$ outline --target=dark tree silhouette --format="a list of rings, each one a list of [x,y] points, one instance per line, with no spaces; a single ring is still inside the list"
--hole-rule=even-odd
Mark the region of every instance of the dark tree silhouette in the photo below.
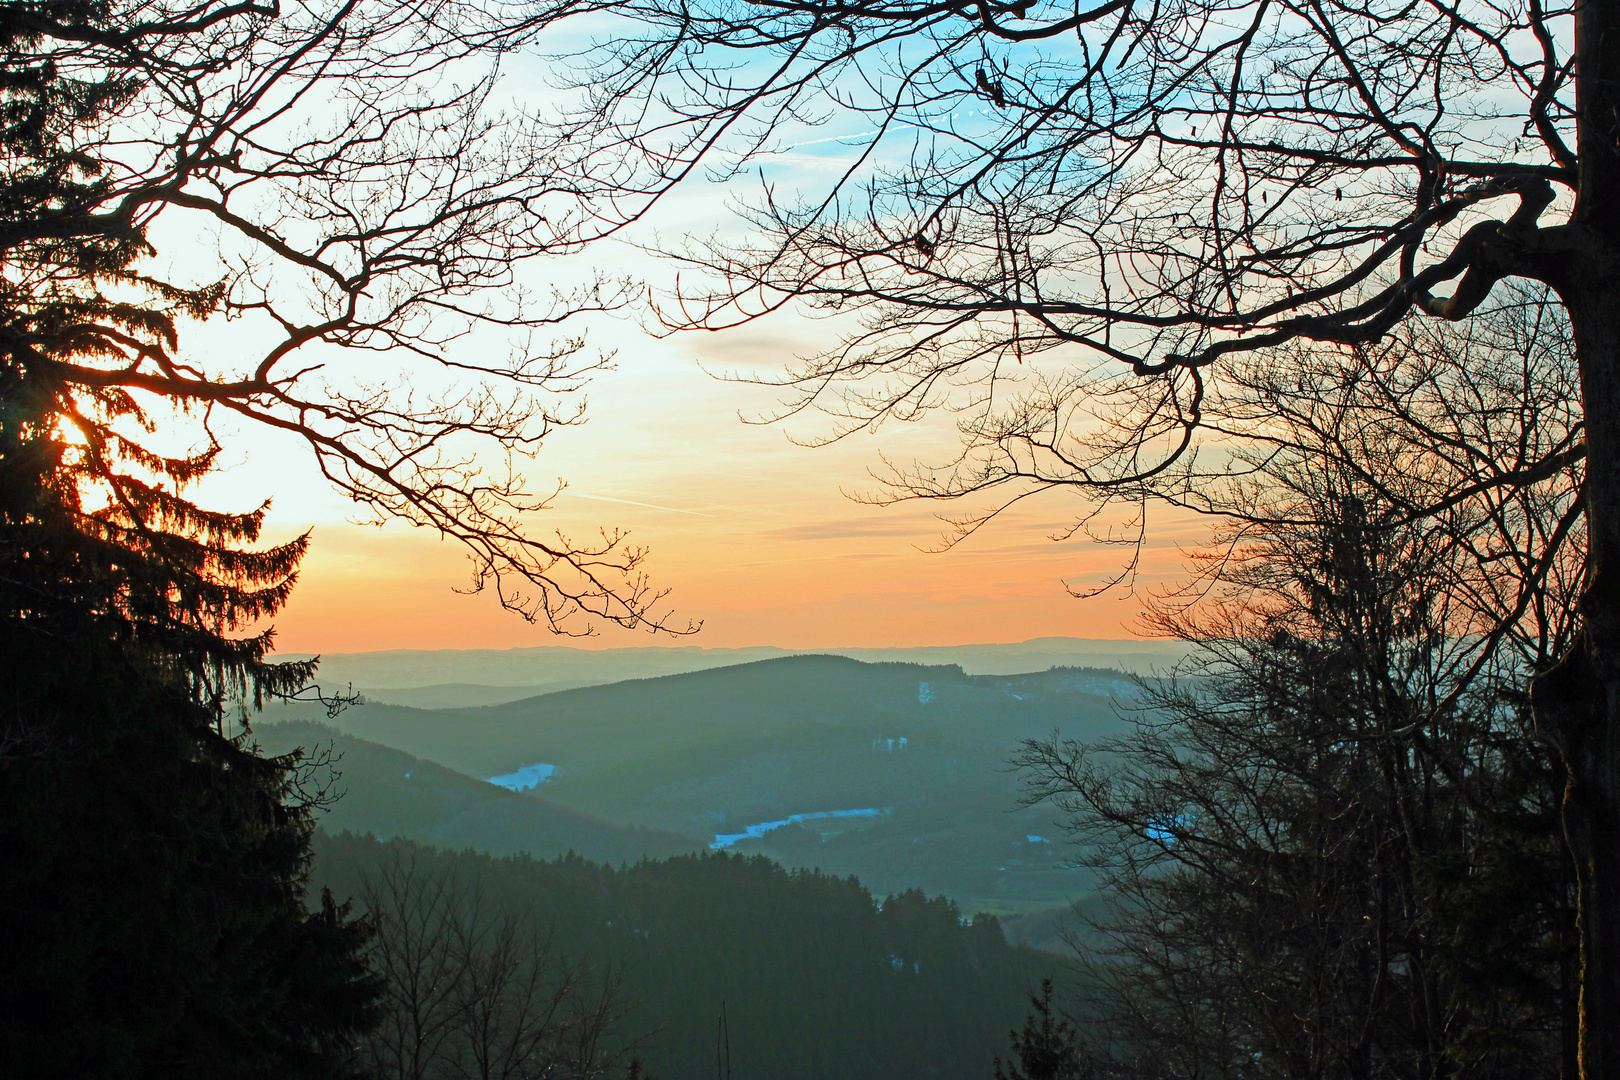
[[[178,322],[216,307],[218,288],[180,289],[145,279],[130,268],[143,251],[138,228],[85,229],[84,209],[106,193],[105,167],[80,139],[129,107],[141,87],[120,73],[74,70],[32,51],[29,20],[45,14],[90,37],[108,12],[96,4],[65,2],[0,10],[0,42],[6,47],[0,136],[9,167],[0,190],[5,255],[0,312],[0,653],[5,659],[0,711],[0,846],[8,869],[0,882],[0,920],[7,926],[0,1060],[7,1075],[327,1077],[356,1075],[355,1044],[371,1017],[378,990],[364,962],[368,930],[325,894],[313,914],[304,906],[313,812],[322,795],[300,757],[261,758],[244,732],[230,736],[228,702],[295,693],[308,679],[312,664],[268,664],[269,633],[232,636],[283,605],[307,541],[256,548],[264,512],[212,513],[180,494],[213,465],[214,450],[170,456],[141,445],[157,425],[149,409],[117,380],[75,382],[73,370],[109,363],[118,348],[142,341],[173,344]]]
[[[0,920],[6,927],[0,1054],[5,1075],[334,1077],[359,1073],[357,1042],[374,1019],[379,987],[365,966],[369,929],[329,896],[305,909],[314,811],[325,795],[311,761],[256,753],[244,709],[302,689],[315,665],[270,663],[269,619],[287,600],[308,538],[259,547],[266,507],[231,514],[202,507],[185,492],[217,462],[216,422],[226,413],[303,437],[337,487],[382,517],[400,517],[462,541],[474,557],[475,577],[522,614],[567,632],[593,616],[630,626],[660,625],[634,549],[610,532],[591,544],[532,540],[518,518],[543,506],[514,474],[482,476],[471,449],[479,439],[519,455],[578,413],[540,408],[532,393],[572,393],[590,367],[576,342],[533,345],[523,339],[578,311],[616,307],[623,289],[605,281],[538,302],[512,282],[523,259],[572,247],[590,234],[589,196],[552,167],[530,124],[501,116],[493,98],[500,58],[567,7],[505,10],[485,5],[298,5],[31,0],[0,7],[0,558],[0,851]],[[186,275],[159,268],[154,235],[190,226],[217,248],[217,261]],[[237,319],[231,351],[203,356],[181,344],[199,320]],[[479,367],[465,337],[480,327],[519,334],[511,359]],[[439,393],[421,372],[379,381],[378,358],[392,355],[440,367]],[[173,452],[166,437],[189,420],[198,448]]]
[[[374,954],[384,987],[382,1020],[364,1042],[364,1056],[375,1076],[401,1080],[523,1080],[554,1077],[567,1080],[642,1076],[642,1067],[629,1046],[610,1045],[625,1011],[615,976],[596,973],[583,961],[562,956],[555,932],[536,923],[533,911],[523,915],[486,900],[477,881],[461,881],[454,869],[420,857],[414,850],[391,850],[364,877],[360,899],[377,924]]]
[[[1608,565],[1620,550],[1620,350],[1612,313],[1620,277],[1620,49],[1620,8],[1604,0],[1564,6],[1472,0],[1362,5],[1314,0],[1090,4],[803,0],[677,5],[645,0],[594,58],[598,137],[614,153],[634,138],[658,175],[704,154],[734,170],[794,144],[816,123],[853,145],[846,169],[820,189],[770,185],[753,204],[751,237],[679,253],[701,271],[663,311],[668,326],[717,329],[798,305],[856,327],[785,374],[789,411],[820,407],[834,415],[833,436],[945,406],[958,410],[962,454],[938,467],[897,474],[898,495],[991,500],[957,522],[970,531],[1012,501],[1054,486],[1123,506],[1139,536],[1148,500],[1180,494],[1249,431],[1229,409],[1233,368],[1272,362],[1279,379],[1311,377],[1296,361],[1305,345],[1353,355],[1427,320],[1469,320],[1511,280],[1550,289],[1574,345],[1580,406],[1568,439],[1485,465],[1478,482],[1499,492],[1532,487],[1573,465],[1581,472],[1590,561],[1582,602],[1583,632],[1561,665],[1537,681],[1536,723],[1568,768],[1565,822],[1581,884],[1583,1069],[1590,1078],[1612,1074],[1620,1061],[1620,590]],[[1413,512],[1444,514],[1445,498]]]
[[[227,414],[302,438],[330,482],[379,520],[401,519],[459,541],[472,557],[475,587],[491,587],[506,606],[559,632],[588,632],[591,619],[662,629],[666,621],[641,570],[644,553],[613,531],[585,543],[537,535],[526,518],[547,508],[551,492],[530,490],[516,466],[554,431],[582,419],[578,391],[605,359],[588,355],[580,337],[546,338],[571,316],[620,308],[632,290],[628,281],[587,280],[567,292],[539,293],[522,281],[521,267],[540,256],[572,252],[621,223],[613,190],[565,167],[566,135],[546,131],[502,98],[501,61],[556,20],[592,4],[443,3],[423,6],[347,0],[311,5],[34,0],[5,6],[0,27],[5,56],[7,179],[1,234],[8,347],[36,377],[53,381],[78,426],[135,447],[119,424],[189,414],[210,453],[214,421]],[[234,320],[229,346],[204,354],[183,344],[188,326],[207,317]],[[481,468],[477,455],[492,450],[505,464]],[[184,230],[205,242],[182,247]]]
[[[1143,680],[1133,731],[1094,745],[1038,739],[1020,757],[1032,800],[1052,798],[1066,814],[1082,860],[1097,869],[1111,908],[1097,926],[1101,947],[1087,955],[1093,1010],[1128,1073],[1144,1077],[1242,1074],[1256,1077],[1561,1076],[1575,1070],[1573,873],[1557,825],[1557,764],[1531,733],[1522,686],[1528,671],[1507,647],[1482,670],[1455,662],[1450,546],[1425,528],[1379,526],[1391,508],[1364,502],[1347,476],[1317,473],[1315,524],[1279,523],[1223,562],[1214,603],[1164,614],[1164,627],[1197,648],[1179,679]]]
[[[1011,1032],[1012,1051],[1017,1061],[1003,1062],[998,1056],[994,1063],[994,1080],[1084,1080],[1096,1073],[1088,1064],[1088,1052],[1073,1021],[1053,1011],[1053,979],[1047,977],[1042,980],[1040,991],[1030,995],[1031,1010],[1020,1029]]]

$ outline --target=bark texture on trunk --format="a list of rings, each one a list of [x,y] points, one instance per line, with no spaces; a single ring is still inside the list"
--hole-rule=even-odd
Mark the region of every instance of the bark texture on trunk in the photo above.
[[[1557,749],[1567,769],[1562,817],[1575,865],[1580,942],[1579,1067],[1582,1080],[1611,1080],[1620,1075],[1620,286],[1620,259],[1605,259],[1606,267],[1581,265],[1564,288],[1580,356],[1588,449],[1586,483],[1590,551],[1589,578],[1579,606],[1583,629],[1575,647],[1558,666],[1535,681],[1532,698],[1539,734]]]
[[[1572,221],[1580,241],[1547,279],[1567,303],[1578,351],[1587,439],[1586,492],[1590,557],[1586,587],[1580,602],[1582,634],[1566,659],[1533,683],[1532,702],[1539,733],[1558,750],[1567,769],[1562,819],[1575,865],[1580,943],[1579,1066],[1582,1080],[1620,1080],[1620,0],[1578,0],[1575,17],[1578,190]]]

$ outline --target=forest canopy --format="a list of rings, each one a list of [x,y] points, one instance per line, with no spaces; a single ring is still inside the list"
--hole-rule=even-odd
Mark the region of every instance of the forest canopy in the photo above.
[[[715,853],[606,867],[571,856],[550,861],[438,850],[398,839],[388,842],[347,834],[318,836],[316,881],[338,893],[390,902],[385,886],[407,872],[430,884],[450,882],[494,925],[505,915],[523,918],[569,962],[589,966],[589,979],[613,981],[616,1014],[607,1045],[634,1045],[651,1076],[704,1077],[714,1074],[718,1022],[724,1009],[735,1075],[811,1080],[834,1076],[875,1080],[911,1075],[969,1079],[988,1076],[992,1059],[1025,1004],[1024,995],[1061,958],[1009,946],[993,916],[966,917],[951,901],[913,891],[878,899],[855,880],[808,871],[788,871],[764,858]]]

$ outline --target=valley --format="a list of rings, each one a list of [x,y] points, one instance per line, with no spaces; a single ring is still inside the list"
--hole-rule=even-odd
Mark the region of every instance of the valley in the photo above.
[[[328,830],[350,829],[506,854],[521,851],[548,858],[569,851],[610,863],[708,849],[765,855],[785,866],[856,876],[878,896],[916,888],[950,897],[965,909],[1012,916],[1063,906],[1089,889],[1086,875],[1067,866],[1062,836],[1047,807],[1020,808],[1018,778],[1004,764],[1024,738],[1097,738],[1117,729],[1132,683],[1118,670],[1058,668],[1035,673],[967,675],[959,666],[864,662],[841,656],[807,654],[561,691],[494,705],[428,710],[366,701],[329,720],[311,706],[279,706],[256,727],[258,738],[273,753],[326,742],[341,754],[343,798],[328,812]]]

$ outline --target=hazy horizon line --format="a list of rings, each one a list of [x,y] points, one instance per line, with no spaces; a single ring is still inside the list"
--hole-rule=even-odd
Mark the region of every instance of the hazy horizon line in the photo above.
[[[1153,646],[1184,645],[1178,638],[1102,638],[1046,635],[1014,642],[970,642],[942,645],[842,645],[788,646],[765,644],[738,646],[706,646],[690,644],[614,645],[596,648],[576,645],[541,645],[500,648],[400,648],[338,652],[297,651],[284,653],[271,653],[272,657],[289,659],[313,657],[366,656],[418,653],[488,653],[501,654],[560,651],[590,653],[665,651],[670,652],[736,652],[770,650],[792,653],[811,653],[841,651],[912,651],[987,648],[1009,648],[1038,645],[1044,643],[1076,643],[1088,645]]]

